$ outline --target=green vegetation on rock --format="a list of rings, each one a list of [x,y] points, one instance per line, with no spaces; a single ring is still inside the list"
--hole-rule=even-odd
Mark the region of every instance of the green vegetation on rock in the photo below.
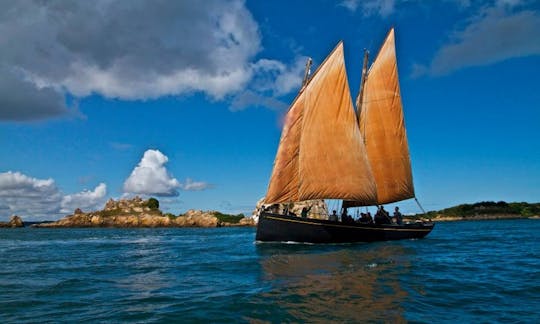
[[[415,216],[422,216],[434,219],[441,217],[472,218],[473,219],[478,216],[487,215],[491,215],[495,216],[500,215],[512,215],[526,217],[536,215],[540,215],[540,203],[513,202],[509,203],[502,201],[497,202],[489,201],[485,201],[472,204],[463,204],[444,209],[437,211],[430,211],[425,215],[419,214]]]
[[[149,198],[146,204],[146,206],[150,208],[152,210],[158,210],[159,208],[159,201],[157,199],[153,198]]]
[[[241,219],[245,217],[244,214],[233,215],[229,214],[225,214],[216,211],[215,213],[214,211],[214,215],[220,222],[227,223],[231,223],[235,224],[240,222]]]

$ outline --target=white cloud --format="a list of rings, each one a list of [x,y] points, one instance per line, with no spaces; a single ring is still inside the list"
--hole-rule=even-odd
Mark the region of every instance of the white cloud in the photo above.
[[[76,96],[85,96],[96,93],[112,98],[131,99],[153,98],[165,95],[202,91],[215,98],[219,98],[242,87],[250,77],[249,62],[260,49],[260,39],[258,27],[243,1],[175,1],[157,3],[146,1],[129,2],[104,0],[87,2],[73,1],[52,2],[11,2],[5,9],[6,14],[0,22],[2,53],[1,60],[16,67],[38,87],[47,86],[61,91],[65,89]]]
[[[517,6],[520,2],[512,1],[505,1],[493,7],[486,8],[463,29],[455,32],[450,42],[439,49],[429,65],[425,66],[416,64],[413,68],[413,76],[418,76],[423,74],[442,75],[467,67],[488,65],[509,59],[534,55],[540,55],[540,39],[537,34],[540,29],[540,16],[537,11],[530,10],[512,11],[510,7]]]
[[[278,95],[288,94],[292,90],[300,88],[305,71],[307,57],[300,56],[296,58],[295,62],[291,65],[280,71],[280,72],[276,77],[274,87],[274,92]],[[314,73],[313,69],[311,72]]]
[[[82,209],[83,211],[87,211],[100,209],[103,205],[105,201],[105,197],[107,192],[107,187],[105,183],[100,183],[93,191],[85,190],[79,193],[64,196],[61,202],[61,213],[69,213],[78,208]]]
[[[251,107],[264,107],[272,110],[283,111],[289,106],[277,98],[294,90],[300,89],[307,59],[307,57],[302,56],[298,56],[291,65],[288,66],[281,62],[275,60],[261,59],[252,65],[254,76],[251,84],[251,88],[239,93],[233,97],[230,107],[230,111],[239,111]]]
[[[273,95],[280,96],[300,88],[305,70],[305,65],[308,57],[298,56],[290,66],[288,66],[279,61],[274,60],[262,59],[253,64],[253,67],[255,74],[254,80],[252,82],[254,89],[258,91],[270,91]]]
[[[4,173],[0,173],[0,205],[7,206],[4,210],[8,210],[8,214],[16,214],[24,218],[26,216],[47,217],[59,213],[62,196],[55,184],[54,179],[39,179],[30,177],[19,172],[13,172],[9,171]]]
[[[199,181],[193,181],[192,179],[188,178],[187,178],[184,184],[181,185],[182,190],[189,191],[200,191],[212,188],[212,185],[209,184],[205,182]]]
[[[141,160],[124,183],[124,192],[128,193],[149,195],[162,196],[177,196],[178,192],[177,189],[181,188],[180,182],[169,174],[164,165],[168,162],[168,158],[158,150],[147,150],[144,154]]]
[[[106,193],[106,185],[103,183],[99,184],[93,191],[84,191],[76,194],[64,195],[58,188],[53,179],[40,179],[31,177],[21,173],[8,171],[0,174],[0,216],[5,218],[11,215],[16,214],[20,216],[25,220],[49,220],[56,219],[63,213],[72,212],[75,208],[92,209],[99,207],[104,201]]]
[[[79,98],[94,94],[126,100],[141,100],[170,95],[182,95],[201,92],[216,100],[228,100],[228,97],[246,89],[265,60],[254,61],[261,48],[261,38],[258,25],[242,0],[174,1],[155,2],[147,1],[116,1],[106,0],[84,1],[67,0],[59,2],[35,1],[11,1],[3,5],[0,17],[0,107],[0,120],[32,120],[49,118],[77,111],[66,106],[65,95],[69,94]],[[292,89],[290,71],[282,63],[274,61],[284,66],[277,72],[276,96]]]

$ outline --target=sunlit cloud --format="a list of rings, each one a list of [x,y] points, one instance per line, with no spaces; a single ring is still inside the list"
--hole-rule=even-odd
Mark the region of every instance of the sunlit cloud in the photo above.
[[[178,190],[181,186],[180,182],[169,173],[165,166],[169,158],[158,150],[147,150],[138,164],[133,170],[128,178],[124,182],[123,190],[127,193],[148,195],[163,196],[178,196]]]
[[[105,183],[100,183],[93,191],[85,190],[81,192],[75,194],[65,195],[61,202],[61,213],[67,213],[71,212],[77,208],[84,210],[96,210],[103,206],[106,197],[107,191],[107,187]]]
[[[29,176],[19,172],[8,172],[0,173],[0,216],[5,217],[16,214],[22,217],[26,220],[31,219],[39,220],[48,219],[55,219],[62,213],[67,213],[71,212],[76,208],[81,208],[90,210],[96,209],[104,203],[106,192],[106,185],[103,183],[99,184],[94,190],[84,190],[78,193],[65,195],[58,189],[55,182],[52,178],[46,179],[40,179]]]

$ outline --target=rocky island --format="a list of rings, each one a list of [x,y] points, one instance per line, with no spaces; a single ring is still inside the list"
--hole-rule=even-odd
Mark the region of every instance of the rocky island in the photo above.
[[[229,215],[214,211],[189,210],[184,214],[177,216],[169,213],[163,214],[159,207],[159,203],[156,199],[152,198],[145,200],[139,197],[131,199],[121,199],[116,201],[111,199],[107,202],[103,210],[95,211],[86,213],[77,208],[72,215],[69,215],[57,221],[33,225],[33,227],[45,228],[90,227],[127,228],[149,227],[151,228],[160,227],[211,227],[234,226],[255,226],[254,219],[240,215]]]
[[[13,215],[10,220],[9,222],[0,222],[0,228],[13,228],[24,227],[24,224],[22,220],[19,216],[15,215]]]

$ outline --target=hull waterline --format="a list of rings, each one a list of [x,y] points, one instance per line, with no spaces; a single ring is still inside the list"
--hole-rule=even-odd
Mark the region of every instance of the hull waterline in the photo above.
[[[333,221],[295,217],[269,213],[261,213],[257,228],[256,241],[263,242],[291,242],[314,243],[342,243],[367,242],[422,238],[429,234],[434,227],[434,223],[417,223],[401,225],[384,225],[352,223],[345,223]]]

